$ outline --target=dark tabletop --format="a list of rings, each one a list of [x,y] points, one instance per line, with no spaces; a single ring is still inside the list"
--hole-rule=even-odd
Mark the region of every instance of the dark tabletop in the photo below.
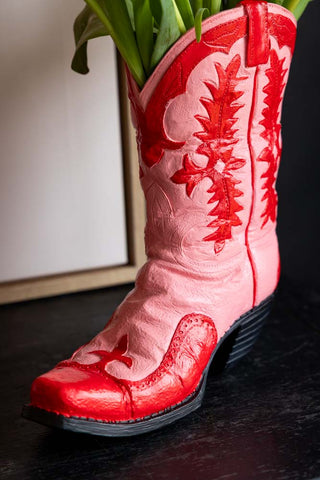
[[[132,286],[127,286],[0,307],[2,339],[1,363],[1,422],[0,479],[71,479],[138,479],[287,480],[314,480],[320,473],[320,293],[293,285],[282,279],[273,311],[252,352],[233,369],[209,378],[205,399],[201,409],[173,425],[156,432],[126,439],[109,439],[53,430],[20,418],[21,405],[28,400],[29,388],[34,377],[49,369],[100,330],[111,313]]]

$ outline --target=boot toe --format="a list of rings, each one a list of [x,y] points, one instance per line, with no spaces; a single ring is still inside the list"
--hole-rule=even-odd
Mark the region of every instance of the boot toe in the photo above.
[[[31,405],[44,410],[68,417],[78,417],[106,421],[106,422],[130,420],[131,410],[130,397],[125,389],[114,378],[107,376],[103,377],[93,372],[87,372],[78,370],[72,367],[58,367],[35,379],[32,385],[31,392]]]

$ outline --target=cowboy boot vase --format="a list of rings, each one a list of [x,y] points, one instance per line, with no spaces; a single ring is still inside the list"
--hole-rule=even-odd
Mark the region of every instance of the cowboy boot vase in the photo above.
[[[202,40],[198,44],[191,29],[173,45],[140,92],[129,72],[128,87],[139,152],[141,184],[146,198],[147,222],[145,233],[147,261],[138,274],[135,287],[118,308],[102,332],[49,372],[37,378],[32,385],[30,404],[24,408],[24,416],[44,424],[71,430],[109,436],[124,436],[147,432],[177,420],[199,407],[205,391],[207,375],[211,366],[218,370],[233,364],[250,350],[270,309],[280,272],[278,245],[276,233],[277,197],[275,185],[281,152],[281,106],[295,42],[296,21],[290,12],[278,5],[256,0],[246,0],[239,6],[209,18],[203,23]]]

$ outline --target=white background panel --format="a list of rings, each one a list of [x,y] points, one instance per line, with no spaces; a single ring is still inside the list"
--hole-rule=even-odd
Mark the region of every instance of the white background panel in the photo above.
[[[89,47],[89,63],[91,71],[86,77],[74,73],[70,67],[74,47],[72,29],[73,20],[84,5],[83,0],[0,0],[0,122],[0,149],[0,281],[5,281],[127,263],[124,199],[115,51],[111,40],[104,38],[94,39]]]

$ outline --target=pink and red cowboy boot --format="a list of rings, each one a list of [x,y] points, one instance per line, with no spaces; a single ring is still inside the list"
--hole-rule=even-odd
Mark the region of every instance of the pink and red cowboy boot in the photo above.
[[[110,436],[133,435],[161,427],[199,408],[205,390],[207,374],[211,364],[221,369],[219,348],[229,342],[230,356],[225,360],[229,366],[249,351],[269,310],[279,277],[279,257],[276,231],[277,196],[275,186],[281,151],[280,121],[282,100],[295,41],[296,21],[290,12],[277,5],[259,1],[245,0],[240,6],[211,17],[204,22],[201,43],[196,43],[194,30],[187,33],[170,49],[141,92],[128,74],[129,91],[140,156],[141,181],[147,204],[146,248],[148,260],[137,276],[136,286],[117,309],[103,331],[71,357],[34,381],[31,393],[31,404],[24,408],[24,416],[38,422],[71,430]]]

